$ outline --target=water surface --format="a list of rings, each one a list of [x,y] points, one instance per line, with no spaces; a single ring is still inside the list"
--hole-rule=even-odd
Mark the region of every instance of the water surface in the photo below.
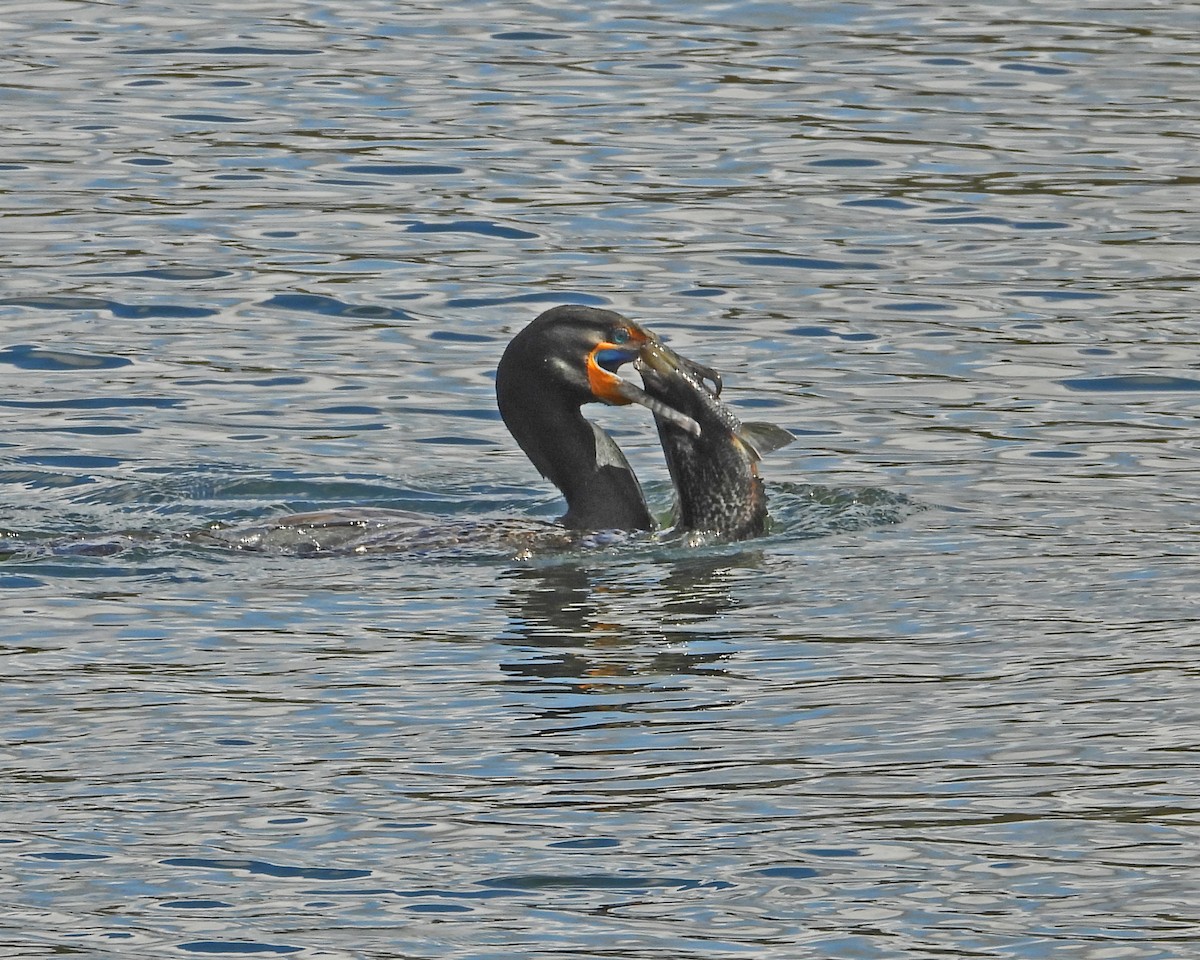
[[[1187,958],[1199,942],[1196,529],[1197,279],[1195,9],[1189,5],[622,3],[571,10],[514,3],[185,6],[143,0],[114,6],[68,2],[10,12],[0,161],[0,615],[5,955],[548,958]],[[447,525],[494,517],[552,521],[562,504],[516,449],[495,412],[492,375],[503,344],[542,308],[565,301],[618,308],[722,372],[738,415],[782,423],[801,438],[765,461],[777,526],[763,541],[711,547],[601,542],[526,558],[455,550],[346,556],[222,550],[185,536],[210,524],[256,524],[307,509],[413,510]],[[671,493],[646,411],[598,409],[665,514]]]

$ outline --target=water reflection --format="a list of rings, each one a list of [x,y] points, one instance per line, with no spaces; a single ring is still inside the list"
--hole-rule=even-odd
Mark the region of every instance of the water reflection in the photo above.
[[[631,567],[618,564],[613,568],[583,566],[575,563],[555,563],[511,570],[503,578],[515,586],[505,607],[511,605],[514,631],[525,641],[541,644],[592,642],[597,636],[632,640],[687,638],[687,625],[707,623],[728,610],[733,604],[729,581],[761,566],[763,559],[761,550],[741,548],[732,553],[694,551],[694,555]],[[612,618],[627,610],[633,614],[629,622],[614,624]]]
[[[574,679],[581,689],[596,689],[622,681],[718,672],[716,667],[729,653],[712,651],[713,642],[732,641],[734,636],[722,627],[722,617],[736,606],[732,584],[761,565],[763,557],[757,551],[742,549],[731,555],[697,555],[664,562],[610,568],[561,563],[509,570],[501,580],[511,588],[498,603],[511,619],[500,640],[539,651],[536,659],[505,662],[503,668],[515,677]],[[693,641],[703,641],[703,650],[690,649]]]

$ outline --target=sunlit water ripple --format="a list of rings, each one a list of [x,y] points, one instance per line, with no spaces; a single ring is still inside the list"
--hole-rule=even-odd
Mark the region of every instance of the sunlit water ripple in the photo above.
[[[1198,952],[1196,482],[1197,361],[1195,7],[1187,4],[1112,5],[604,4],[570,10],[523,4],[188,5],[33,4],[7,16],[0,240],[0,575],[4,808],[0,945],[4,957],[281,954],[306,957],[536,958],[1186,958]],[[496,523],[547,525],[562,504],[516,449],[495,412],[492,375],[504,343],[538,311],[564,301],[621,309],[720,371],[740,417],[783,424],[800,440],[765,460],[775,527],[760,541],[696,546],[657,537],[589,541],[522,553],[478,549],[470,531]],[[255,529],[302,510],[411,511],[443,539],[365,551],[237,550],[196,531]],[[671,490],[645,410],[594,409],[632,461],[661,517]]]

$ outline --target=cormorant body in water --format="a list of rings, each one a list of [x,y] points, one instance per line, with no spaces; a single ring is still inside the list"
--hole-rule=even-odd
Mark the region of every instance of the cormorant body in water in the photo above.
[[[793,442],[796,436],[781,427],[765,422],[742,423],[720,399],[721,381],[715,371],[661,348],[656,342],[641,351],[635,367],[641,372],[646,392],[677,416],[681,414],[699,424],[699,434],[681,428],[676,421],[655,414],[659,436],[677,495],[677,530],[713,533],[727,540],[740,540],[763,535],[768,527],[767,496],[757,465],[764,454]]]
[[[241,531],[235,544],[244,549],[285,548],[294,535],[304,552],[426,550],[442,545],[452,548],[498,538],[527,556],[530,550],[567,548],[578,534],[588,531],[649,531],[655,525],[636,476],[616,442],[580,411],[585,403],[642,404],[653,412],[677,497],[676,530],[715,534],[723,539],[740,540],[764,534],[767,527],[767,497],[757,465],[763,454],[793,441],[793,434],[767,423],[742,423],[720,399],[720,374],[671,351],[648,330],[613,311],[574,305],[551,308],[530,322],[510,342],[497,365],[496,399],[504,424],[535,467],[563,493],[568,507],[558,526],[510,520],[435,521],[426,516],[384,510],[332,511],[293,515],[267,526]],[[641,373],[645,389],[617,375],[618,368],[631,361]]]
[[[769,424],[742,424],[719,398],[720,378],[715,371],[675,354],[643,327],[612,311],[568,304],[545,311],[514,337],[497,365],[496,400],[506,426],[537,469],[561,490],[568,504],[560,526],[520,520],[440,520],[420,514],[374,508],[339,509],[291,515],[265,524],[224,528],[217,525],[184,536],[191,542],[213,542],[236,549],[293,552],[437,552],[481,545],[479,540],[507,543],[526,556],[539,545],[561,550],[583,531],[644,531],[655,527],[640,486],[622,451],[608,434],[581,414],[584,403],[640,404],[652,410],[678,497],[677,530],[709,532],[734,540],[761,535],[767,526],[766,495],[756,466],[761,455],[795,439],[789,432]],[[618,368],[633,361],[641,372],[645,389],[618,376]]]
[[[205,531],[204,537],[241,549],[313,552],[437,552],[501,542],[523,555],[540,548],[563,549],[586,531],[646,531],[655,528],[639,482],[618,445],[603,429],[583,416],[580,408],[586,403],[643,404],[685,436],[698,435],[700,427],[616,372],[651,349],[660,366],[689,364],[664,346],[646,329],[613,311],[567,304],[547,310],[522,329],[507,346],[496,369],[497,406],[508,429],[535,467],[563,493],[568,507],[558,526],[522,519],[437,520],[421,514],[367,508],[299,513],[264,525]]]

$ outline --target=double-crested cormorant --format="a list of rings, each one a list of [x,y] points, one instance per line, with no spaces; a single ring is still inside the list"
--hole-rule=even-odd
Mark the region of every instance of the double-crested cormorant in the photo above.
[[[697,424],[647,395],[641,388],[616,373],[622,364],[636,360],[644,351],[653,350],[657,364],[665,369],[681,360],[644,328],[613,311],[568,304],[545,311],[516,335],[505,351],[497,368],[496,389],[499,409],[506,426],[536,468],[564,494],[568,507],[561,524],[572,529],[650,530],[654,525],[640,486],[622,451],[607,433],[583,416],[580,409],[586,403],[643,404],[685,436],[698,434]]]
[[[766,491],[757,465],[762,456],[793,441],[796,437],[785,429],[769,423],[742,423],[720,399],[721,379],[711,370],[650,343],[640,351],[637,364],[648,394],[672,411],[673,418],[655,417],[668,468],[676,489],[678,505],[677,530],[710,532],[732,541],[763,535],[768,523]],[[695,422],[700,429],[698,433],[678,427],[679,413]],[[713,382],[711,390],[704,381]]]
[[[558,548],[577,542],[576,531],[649,530],[655,527],[640,486],[622,451],[607,433],[580,413],[584,403],[641,404],[652,411],[679,499],[677,530],[713,533],[725,539],[744,539],[766,532],[766,494],[756,466],[761,455],[795,439],[789,432],[769,424],[742,424],[720,399],[720,377],[715,371],[675,354],[643,327],[612,311],[568,304],[547,310],[518,333],[506,348],[497,368],[496,391],[499,409],[506,426],[537,469],[561,490],[568,504],[559,529],[544,523],[466,520],[455,523],[412,512],[370,508],[338,509],[293,515],[262,524],[206,527],[183,535],[182,540],[247,550],[275,550],[295,553],[409,551],[425,555],[480,542],[481,534],[519,549],[524,556],[543,543]],[[101,542],[81,541],[53,545],[55,551],[107,554],[136,541],[129,534]],[[636,363],[645,388],[619,377],[618,369],[626,363]]]
[[[650,530],[655,527],[639,482],[613,438],[581,414],[584,403],[641,404],[653,411],[679,501],[678,529],[710,532],[733,540],[762,534],[766,523],[766,499],[756,465],[759,455],[793,439],[785,430],[769,425],[741,424],[719,398],[720,380],[715,371],[675,354],[643,327],[612,311],[568,304],[547,310],[519,332],[505,350],[497,368],[496,391],[499,409],[506,426],[536,468],[564,494],[568,507],[556,534],[550,525],[530,526],[528,521],[450,521],[400,511],[365,509],[296,514],[265,525],[207,530],[196,537],[250,550],[277,549],[304,552],[362,552],[412,550],[432,552],[492,538],[527,552],[541,542],[553,549],[571,543],[575,531]],[[646,389],[617,375],[620,366],[636,361]]]

